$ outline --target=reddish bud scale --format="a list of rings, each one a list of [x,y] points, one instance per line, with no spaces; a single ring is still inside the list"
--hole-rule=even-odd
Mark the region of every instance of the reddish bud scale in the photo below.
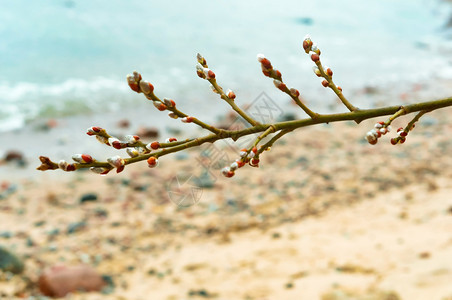
[[[331,77],[332,77],[333,73],[331,69],[329,67],[326,71],[326,74]]]
[[[181,120],[185,123],[189,123],[193,122],[194,118],[195,117],[189,116],[186,117]]]
[[[408,133],[404,131],[403,131],[401,132],[400,133],[401,138],[402,137],[406,137]]]
[[[173,142],[177,141],[177,139],[173,137],[171,138],[169,138],[169,142]]]
[[[129,83],[131,82],[128,83],[130,88],[134,91],[138,93],[140,92],[140,91],[139,87],[137,83]]]
[[[291,95],[295,97],[299,97],[300,93],[297,89],[291,88],[290,91]]]
[[[122,166],[121,166],[117,168],[116,167],[116,172],[119,173],[123,171],[125,167],[124,165]]]
[[[328,87],[329,86],[329,82],[327,80],[323,80],[322,83],[322,84],[324,87]]]
[[[76,169],[75,165],[73,164],[68,164],[65,170],[66,171],[75,171]]]
[[[337,86],[337,89],[342,92],[342,88],[339,86]]]
[[[83,161],[86,163],[90,163],[94,161],[93,160],[91,156],[87,154],[82,154],[81,156]]]
[[[378,140],[379,139],[376,139],[368,142],[373,145],[377,144]]]
[[[305,51],[309,51],[312,45],[312,42],[307,40],[304,40],[303,43],[303,48]]]
[[[263,58],[261,61],[262,66],[267,69],[272,69],[272,67],[271,63],[267,58]]]
[[[232,171],[227,172],[225,175],[227,178],[230,178],[234,176],[236,174]]]
[[[315,53],[311,55],[311,59],[314,63],[315,62],[319,61],[320,58],[318,54],[316,53]]]
[[[206,77],[204,73],[202,71],[198,70],[197,71],[198,78],[199,77],[203,79],[207,78]]]
[[[244,166],[245,164],[246,163],[240,160],[237,161],[238,168],[240,168]]]
[[[256,154],[258,150],[257,151],[257,147],[253,147],[252,149],[252,153],[253,152]]]
[[[392,145],[396,145],[398,143],[398,139],[396,138],[392,138],[390,141]]]
[[[120,149],[124,148],[122,143],[119,141],[114,141],[113,143],[112,141],[112,146],[116,149]]]
[[[407,140],[405,138],[401,138],[400,141],[401,145],[402,144]]]
[[[262,71],[265,76],[268,77],[270,76],[270,72],[265,69],[262,70]]]
[[[155,150],[159,149],[160,147],[160,143],[156,141],[151,143],[151,148]]]
[[[167,108],[168,107],[164,104],[161,104],[156,108],[160,111],[165,111]]]
[[[214,79],[216,75],[215,74],[212,70],[209,70],[207,74],[208,76],[208,78],[213,79]]]
[[[275,70],[276,78],[277,76],[280,80],[282,77],[282,75],[280,71],[279,70]]]
[[[259,159],[255,158],[254,157],[251,161],[252,164],[254,165],[258,165],[260,161]]]
[[[111,169],[106,169],[106,170],[100,173],[100,175],[105,175],[109,173]]]
[[[230,91],[227,96],[229,97],[227,98],[233,99],[237,98],[236,97],[235,93],[232,91]]]
[[[157,164],[157,159],[154,157],[149,157],[147,161],[149,167],[152,168],[156,166]]]
[[[151,93],[154,91],[154,86],[150,83],[148,83],[149,89]]]

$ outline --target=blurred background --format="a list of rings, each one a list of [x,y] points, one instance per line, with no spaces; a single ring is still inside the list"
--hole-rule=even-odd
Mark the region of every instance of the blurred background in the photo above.
[[[149,169],[145,163],[127,166],[124,172],[103,177],[87,172],[36,172],[39,154],[69,161],[73,153],[87,153],[100,160],[119,153],[87,136],[84,129],[98,125],[121,139],[124,134],[139,134],[147,142],[175,136],[179,139],[206,134],[192,124],[183,124],[156,110],[144,97],[129,90],[125,77],[136,69],[155,86],[156,95],[174,99],[181,111],[212,123],[228,126],[238,119],[220,120],[230,110],[211,90],[207,82],[196,77],[196,54],[201,52],[223,88],[235,91],[237,104],[245,106],[263,98],[270,99],[284,117],[305,118],[262,72],[255,54],[264,53],[281,72],[287,85],[299,89],[308,106],[320,112],[346,111],[329,89],[325,89],[312,71],[313,63],[302,49],[302,41],[308,33],[322,51],[321,60],[334,71],[334,79],[352,103],[362,108],[431,100],[452,95],[452,4],[442,0],[363,0],[201,1],[0,0],[0,299],[39,299],[44,286],[38,279],[47,276],[51,290],[65,292],[65,285],[58,281],[59,264],[90,267],[90,274],[106,284],[96,286],[102,293],[75,293],[70,299],[135,299],[296,299],[349,300],[452,299],[451,185],[452,171],[450,110],[439,110],[423,117],[405,145],[391,146],[387,137],[374,148],[362,138],[376,120],[314,126],[292,133],[263,155],[260,169],[243,168],[231,179],[222,178],[219,170],[237,157],[239,147],[220,143],[163,157],[158,168]],[[191,202],[182,204],[173,195],[188,195]],[[393,127],[405,126],[410,118],[398,118]],[[81,275],[72,269],[67,269],[72,276]],[[76,282],[83,275],[65,282]]]

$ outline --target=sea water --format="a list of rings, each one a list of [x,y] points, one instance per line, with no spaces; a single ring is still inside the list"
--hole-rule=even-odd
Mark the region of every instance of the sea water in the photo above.
[[[437,0],[330,0],[241,1],[237,0],[219,1],[204,0],[196,1],[152,1],[48,0],[34,1],[16,0],[12,1],[0,0],[0,131],[21,128],[30,120],[65,116],[140,108],[147,101],[127,88],[125,77],[134,70],[140,71],[146,79],[154,84],[157,96],[173,98],[185,112],[199,116],[219,115],[226,107],[211,91],[207,82],[195,76],[196,52],[203,53],[222,87],[233,89],[237,95],[237,103],[249,103],[264,90],[272,98],[284,97],[261,72],[255,54],[263,52],[282,73],[287,84],[297,88],[314,104],[320,102],[326,92],[312,72],[312,63],[301,47],[304,36],[308,33],[322,51],[322,61],[333,69],[336,81],[347,91],[367,85],[378,87],[386,84],[451,77],[451,46],[446,25],[450,17],[450,4]],[[160,113],[149,106],[150,113]]]

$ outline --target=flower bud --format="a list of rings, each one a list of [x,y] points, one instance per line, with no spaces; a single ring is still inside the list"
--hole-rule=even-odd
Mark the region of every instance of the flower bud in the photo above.
[[[158,159],[155,159],[157,158],[150,156],[152,157],[149,157],[147,161],[148,165],[149,168],[153,168],[157,166],[158,164]]]
[[[200,78],[205,79],[206,79],[206,75],[204,73],[204,67],[198,63],[196,66],[197,74]]]
[[[296,89],[295,88],[291,88],[290,91],[291,95],[294,97],[298,98],[300,96],[300,92]]]
[[[140,88],[138,84],[138,81],[135,80],[135,77],[136,76],[128,74],[130,75],[127,75],[127,81],[130,88],[134,91],[138,93],[140,92]]]
[[[197,53],[197,61],[203,66],[207,66],[205,58],[199,53]]]
[[[318,54],[314,52],[313,54],[311,51],[311,59],[314,63],[315,62],[319,61],[320,58]]]
[[[237,97],[236,96],[235,93],[231,90],[229,89],[227,92],[228,99],[229,98],[233,100]]]
[[[167,143],[169,143],[177,141],[177,139],[173,137],[169,138],[164,141]]]
[[[328,87],[329,86],[329,82],[327,80],[323,80],[322,83],[322,84],[324,87]]]
[[[87,154],[74,154],[72,157],[72,158],[75,162],[82,163],[89,163],[93,162],[93,160],[91,156]]]
[[[140,138],[139,136],[135,135],[126,135],[125,138],[126,142],[131,145],[135,144],[136,143],[137,143]]]
[[[142,80],[144,81],[140,81],[140,86],[139,84],[141,91],[145,94],[149,94],[153,92],[154,90],[154,86],[150,83],[146,81]]]
[[[330,68],[326,68],[326,74],[330,77],[334,76],[333,75],[333,73],[331,69]]]
[[[58,164],[59,168],[65,171],[66,171],[68,164],[65,160],[60,160]]]
[[[140,82],[142,78],[141,74],[136,71],[133,71],[133,77],[136,82]]]
[[[102,175],[106,175],[110,170],[110,169],[102,167],[91,167],[90,170],[95,173],[98,174]]]
[[[234,176],[234,172],[228,167],[224,167],[221,172],[222,172],[222,173],[224,176],[229,178]]]
[[[257,167],[258,167],[258,165],[260,161],[258,158],[253,158],[251,161],[251,165]]]
[[[275,86],[276,87],[282,91],[285,91],[287,87],[286,86],[284,83],[279,80],[276,80],[276,78],[273,82]]]
[[[136,149],[132,148],[127,148],[126,151],[129,156],[133,158],[134,157],[135,157],[139,156],[139,152]]]
[[[168,113],[168,116],[171,118],[176,119],[180,118],[173,112],[169,112],[171,113]]]
[[[119,168],[124,166],[125,165],[125,161],[119,156],[115,156],[107,158],[107,162],[112,166],[116,168]]]
[[[188,116],[181,119],[181,121],[185,123],[189,123],[193,122],[194,118],[190,116]]]
[[[160,111],[163,111],[167,109],[166,105],[160,102],[156,101],[153,102],[153,103],[156,108]]]
[[[91,136],[92,135],[94,135],[100,132],[103,129],[100,127],[94,126],[87,129],[87,134]]]
[[[215,73],[211,70],[207,68],[204,68],[204,74],[206,75],[207,79],[214,79],[215,77]]]
[[[164,98],[164,103],[167,107],[172,108],[176,106],[175,101],[171,99],[167,98]]]
[[[155,141],[151,143],[146,146],[146,148],[148,148],[149,150],[153,149],[151,150],[156,150],[160,148],[160,143],[157,141]]]

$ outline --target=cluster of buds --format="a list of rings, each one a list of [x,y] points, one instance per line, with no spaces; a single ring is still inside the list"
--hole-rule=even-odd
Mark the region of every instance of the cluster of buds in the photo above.
[[[271,77],[280,81],[282,81],[282,76],[280,71],[278,70],[274,70],[272,65],[270,61],[266,58],[264,54],[258,54],[257,57],[258,62],[261,64],[262,71],[265,76],[270,77]]]
[[[375,128],[367,132],[366,136],[365,137],[368,142],[373,145],[377,144],[379,138],[392,130],[390,125],[386,125],[385,122],[379,122],[375,124]]]
[[[317,62],[321,53],[320,49],[318,49],[317,45],[313,43],[309,35],[307,35],[303,41],[303,48],[307,54],[310,54],[311,58],[314,62]]]
[[[395,138],[392,138],[391,140],[391,144],[394,145],[399,144],[397,143],[403,144],[406,140],[406,138],[408,134],[408,132],[406,131],[401,127],[397,129],[397,135],[399,135]],[[411,129],[415,127],[414,123]]]
[[[127,81],[130,88],[134,91],[138,93],[142,92],[140,88],[141,86],[140,82],[142,78],[141,74],[135,71],[131,74],[127,75]]]
[[[222,174],[226,177],[230,177],[234,176],[235,172],[237,169],[243,167],[247,162],[250,166],[255,167],[259,167],[259,164],[258,151],[256,147],[254,147],[249,150],[245,148],[241,150],[239,154],[240,158],[236,159],[231,165],[223,168],[222,170]]]
[[[212,70],[206,67],[203,67],[199,62],[196,66],[197,72],[197,74],[200,78],[209,80],[210,79],[214,79],[216,75],[215,74]]]
[[[116,168],[116,172],[119,173],[123,171],[125,167],[125,160],[119,156],[117,156],[119,155],[107,158],[107,162],[113,167]]]

